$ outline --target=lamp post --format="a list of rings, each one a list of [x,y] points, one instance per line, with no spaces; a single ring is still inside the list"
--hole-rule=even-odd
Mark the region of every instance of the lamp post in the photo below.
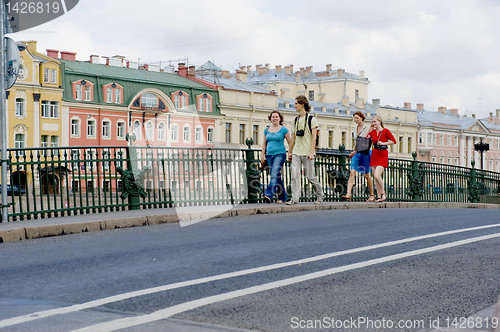
[[[474,145],[475,151],[479,151],[481,154],[481,168],[483,171],[483,152],[489,150],[489,144],[487,143],[483,143],[481,138],[481,140],[480,143],[477,143]]]
[[[0,113],[1,153],[1,181],[2,185],[1,200],[1,222],[4,223],[8,221],[7,189],[7,141],[6,106],[6,80],[5,82],[6,72],[6,44],[4,36],[6,32],[5,11],[5,2],[0,0],[0,76]]]

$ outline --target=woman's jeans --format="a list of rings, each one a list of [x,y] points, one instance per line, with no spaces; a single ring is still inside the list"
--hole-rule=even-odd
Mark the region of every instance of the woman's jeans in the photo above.
[[[272,199],[275,194],[278,194],[278,199],[283,201],[287,201],[288,197],[282,178],[281,171],[286,159],[286,155],[284,152],[283,154],[271,155],[266,155],[266,159],[271,171],[270,182],[268,186],[265,191],[265,196],[266,196]]]

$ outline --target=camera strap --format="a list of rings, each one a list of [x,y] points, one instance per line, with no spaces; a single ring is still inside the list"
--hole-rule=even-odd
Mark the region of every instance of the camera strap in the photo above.
[[[304,125],[303,129],[305,132],[306,127],[306,123],[308,119],[308,114],[307,112],[304,120]],[[298,131],[298,127],[299,117],[298,115],[295,119],[295,123],[296,131]],[[310,127],[310,132],[312,132],[311,129]],[[311,125],[309,121],[309,126]]]

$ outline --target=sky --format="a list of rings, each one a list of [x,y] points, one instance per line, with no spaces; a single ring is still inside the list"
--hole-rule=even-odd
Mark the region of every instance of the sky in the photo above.
[[[438,107],[457,108],[460,114],[486,117],[500,107],[500,0],[310,0],[306,1],[286,0],[184,0],[180,1],[160,0],[80,0],[76,7],[59,18],[34,28],[7,35],[17,41],[36,40],[38,51],[44,54],[46,49],[76,52],[77,60],[88,61],[91,54],[106,56],[120,55],[143,64],[160,62],[162,67],[180,62],[198,66],[210,60],[223,69],[233,71],[243,65],[270,64],[271,68],[293,64],[296,71],[301,67],[313,66],[313,71],[323,71],[329,63],[333,69],[342,68],[357,75],[361,69],[370,81],[367,103],[379,98],[382,105],[401,107],[409,101],[414,109],[421,102],[426,110],[437,111]]]

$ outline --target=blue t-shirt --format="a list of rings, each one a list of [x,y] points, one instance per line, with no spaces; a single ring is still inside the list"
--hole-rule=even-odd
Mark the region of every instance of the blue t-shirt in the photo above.
[[[282,126],[280,130],[275,133],[269,132],[269,128],[266,128],[264,132],[266,139],[266,145],[267,143],[266,151],[266,155],[274,155],[286,153],[286,150],[284,142],[285,136],[289,131],[286,127]]]

